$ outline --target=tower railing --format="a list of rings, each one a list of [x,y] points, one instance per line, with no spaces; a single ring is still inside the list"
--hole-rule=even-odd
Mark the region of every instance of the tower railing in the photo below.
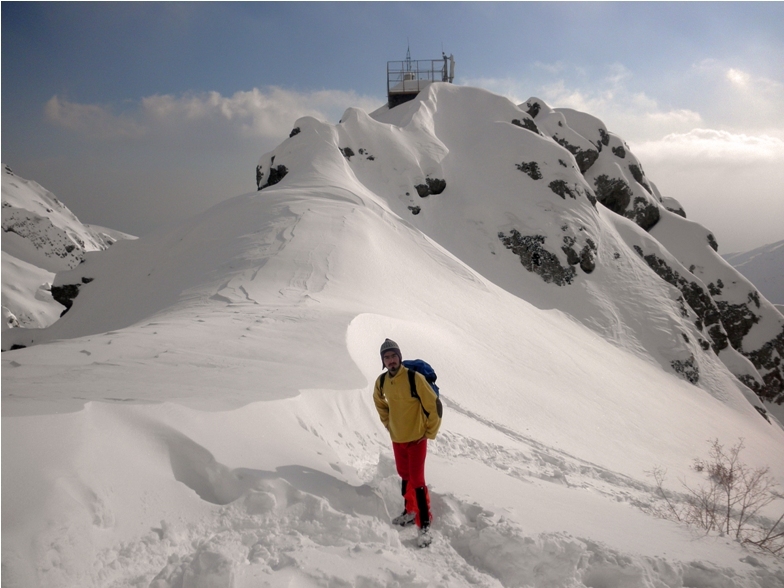
[[[427,60],[415,60],[391,61],[387,62],[387,90],[390,107],[411,99],[419,92],[433,82],[452,82],[454,77],[454,58],[445,56],[441,59]]]

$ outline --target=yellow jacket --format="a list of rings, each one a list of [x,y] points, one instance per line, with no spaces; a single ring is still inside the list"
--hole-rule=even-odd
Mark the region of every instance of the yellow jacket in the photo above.
[[[420,399],[412,397],[407,367],[401,366],[397,374],[393,377],[386,373],[382,392],[380,387],[381,375],[376,381],[374,389],[374,402],[382,422],[389,432],[393,443],[403,443],[418,441],[424,437],[435,439],[441,423],[436,406],[436,395],[423,376],[415,372],[416,389]],[[426,410],[430,417],[424,416]]]

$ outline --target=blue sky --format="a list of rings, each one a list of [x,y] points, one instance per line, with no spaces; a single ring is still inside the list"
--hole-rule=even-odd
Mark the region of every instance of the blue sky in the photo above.
[[[30,3],[2,2],[2,159],[18,173],[49,188],[84,221],[140,234],[254,187],[254,167],[259,158],[285,138],[297,117],[308,113],[335,122],[349,105],[373,110],[385,101],[385,61],[404,58],[407,42],[415,59],[439,58],[442,49],[456,56],[456,83],[480,86],[520,101],[536,95],[552,106],[577,108],[596,115],[627,141],[664,194],[681,200],[689,216],[714,230],[724,253],[784,239],[784,232],[770,219],[784,216],[784,3]]]

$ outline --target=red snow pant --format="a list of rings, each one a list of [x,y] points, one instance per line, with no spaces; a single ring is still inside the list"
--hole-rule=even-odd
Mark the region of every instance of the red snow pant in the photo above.
[[[420,527],[424,524],[429,524],[431,520],[429,494],[425,482],[424,469],[427,450],[427,438],[407,443],[393,443],[393,449],[395,457],[397,471],[402,480],[402,492],[404,497],[406,513],[416,512],[416,524]]]

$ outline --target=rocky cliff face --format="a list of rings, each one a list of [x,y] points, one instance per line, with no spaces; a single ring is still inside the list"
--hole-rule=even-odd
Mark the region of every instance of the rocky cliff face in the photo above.
[[[718,256],[716,239],[707,229],[688,220],[680,202],[662,196],[626,143],[594,116],[569,109],[554,109],[536,97],[518,105],[480,90],[436,84],[413,101],[393,109],[383,108],[370,115],[350,108],[337,126],[306,118],[296,122],[297,132],[273,152],[262,157],[256,172],[260,188],[267,188],[273,179],[294,185],[318,165],[320,174],[347,174],[452,253],[501,286],[538,306],[562,310],[628,349],[642,349],[668,370],[699,386],[711,361],[717,357],[747,387],[766,400],[783,401],[784,320],[771,304]],[[327,163],[316,152],[334,150]],[[436,184],[439,191],[423,189]]]

